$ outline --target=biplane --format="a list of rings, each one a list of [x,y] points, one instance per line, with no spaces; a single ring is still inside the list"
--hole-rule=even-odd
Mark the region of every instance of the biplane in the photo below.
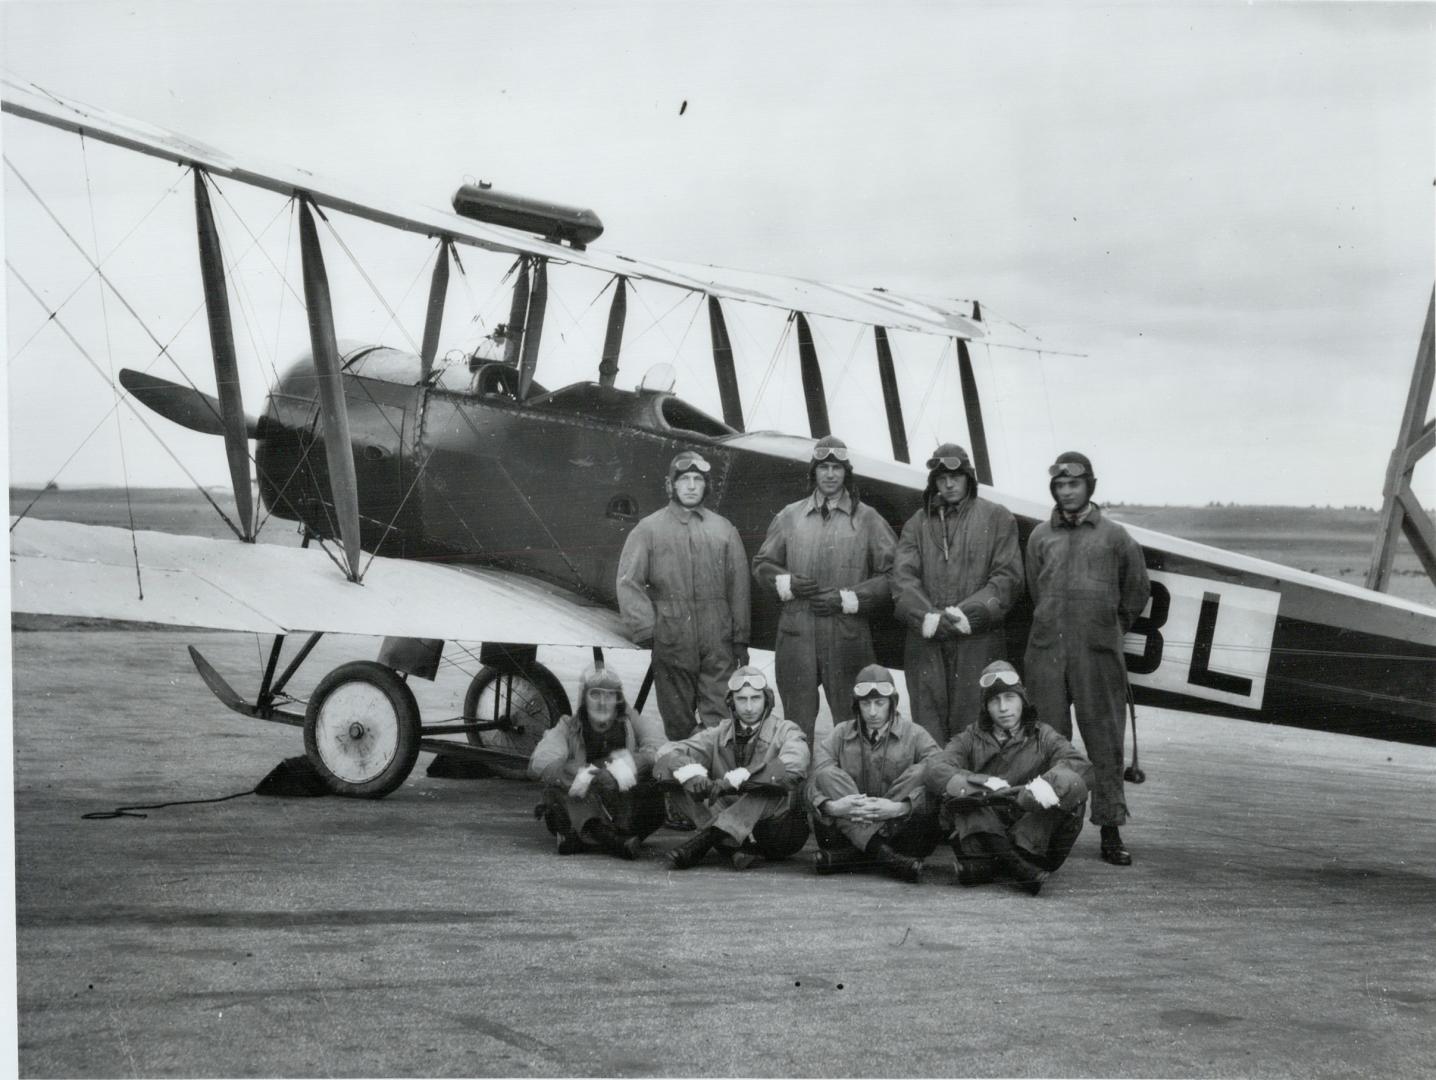
[[[809,320],[818,316],[869,327],[893,456],[852,455],[863,496],[897,530],[920,503],[926,471],[911,464],[890,333],[930,334],[953,342],[968,435],[983,494],[1015,512],[1023,540],[1050,508],[994,491],[982,412],[967,346],[991,332],[978,304],[623,256],[592,247],[603,227],[594,212],[463,185],[447,211],[367,199],[301,169],[245,165],[194,140],[6,79],[2,108],[17,117],[178,164],[193,172],[195,225],[216,392],[130,368],[117,376],[124,403],[223,440],[236,506],[232,541],[20,518],[11,522],[13,611],[249,631],[274,637],[252,701],[191,648],[200,676],[226,706],[250,717],[303,726],[306,753],[336,793],[378,798],[404,781],[421,751],[473,753],[514,775],[543,730],[570,707],[563,688],[537,658],[538,645],[634,648],[615,610],[615,570],[624,538],[637,520],[660,504],[665,465],[680,449],[699,449],[712,464],[708,498],[754,549],[775,510],[804,489],[812,439],[830,433],[822,370]],[[1179,710],[1428,744],[1435,743],[1436,610],[1377,591],[1127,525],[1142,546],[1154,588],[1148,608],[1126,639],[1126,659],[1136,701]],[[275,378],[261,412],[250,412],[240,394],[228,275],[210,199],[221,179],[278,193],[296,204],[309,351]],[[422,346],[416,351],[339,340],[317,218],[350,216],[437,240]],[[651,281],[696,294],[706,310],[721,419],[674,394],[671,373],[655,368],[632,390],[616,385],[630,288]],[[780,310],[796,340],[808,433],[747,430],[726,312],[736,303]],[[588,271],[614,290],[595,378],[549,390],[536,379],[552,266]],[[509,320],[458,362],[438,355],[450,269],[466,247],[513,257]],[[484,643],[461,716],[426,724],[406,680],[434,677],[447,640]],[[284,690],[322,633],[382,636],[378,658],[350,660],[324,675],[300,713]],[[304,527],[304,548],[256,542],[255,480],[262,509]],[[752,645],[771,648],[777,621],[774,601],[755,590]],[[901,667],[902,630],[890,619],[874,625],[882,662]],[[1031,611],[1020,607],[1008,624],[1009,653],[1021,658]],[[286,637],[308,636],[280,670]],[[45,303],[13,265],[19,287]],[[1429,311],[1421,352],[1432,349]]]

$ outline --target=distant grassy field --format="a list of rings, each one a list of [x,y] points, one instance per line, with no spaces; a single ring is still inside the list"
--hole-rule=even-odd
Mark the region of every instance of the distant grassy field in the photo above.
[[[1178,507],[1125,505],[1113,507],[1113,515],[1126,522],[1360,585],[1364,579],[1376,526],[1376,513],[1372,510],[1269,506]],[[36,517],[127,527],[132,512],[135,528],[221,537],[231,533],[202,495],[193,489],[133,489],[127,499],[122,489],[60,489],[47,492],[15,488],[10,491],[11,515],[19,513],[40,494],[29,512]],[[1403,542],[1395,561],[1390,590],[1392,594],[1436,607],[1436,588]],[[271,518],[262,535],[270,543],[298,544],[299,536],[293,523]],[[225,512],[233,515],[233,499],[216,490],[210,494]]]

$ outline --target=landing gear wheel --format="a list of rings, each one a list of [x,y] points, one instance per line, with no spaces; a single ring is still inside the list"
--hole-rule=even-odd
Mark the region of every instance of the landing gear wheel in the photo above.
[[[569,699],[561,684],[547,668],[539,664],[530,664],[510,670],[500,670],[484,665],[475,676],[466,695],[463,713],[465,720],[502,724],[497,729],[469,733],[469,739],[474,744],[528,757],[546,731],[563,716],[570,715]],[[511,779],[526,779],[526,765],[488,761],[489,766],[496,775]]]
[[[421,734],[419,709],[410,688],[392,669],[372,661],[354,661],[335,668],[320,681],[310,700],[305,714],[304,739],[306,754],[333,794],[362,798],[381,798],[398,787],[410,773],[417,759]]]

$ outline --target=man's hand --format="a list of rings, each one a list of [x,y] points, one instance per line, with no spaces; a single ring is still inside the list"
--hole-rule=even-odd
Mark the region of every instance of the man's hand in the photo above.
[[[745,643],[734,643],[733,648],[733,654],[736,666],[741,667],[748,666],[750,662],[749,646]]]
[[[577,773],[569,788],[570,797],[578,799],[584,798],[588,792],[593,781],[600,771],[596,765],[588,765]]]
[[[820,808],[820,812],[824,815],[836,819],[845,819],[853,817],[856,809],[862,806],[868,797],[860,793],[854,793],[837,799],[825,801]]]
[[[818,593],[821,589],[813,579],[795,573],[790,575],[790,589],[794,596],[800,598],[810,598]]]
[[[862,822],[877,822],[906,816],[910,811],[909,804],[880,797],[867,797],[864,802],[852,815],[853,819]]]
[[[705,775],[691,777],[682,783],[682,788],[692,798],[700,801],[706,798],[712,791],[714,783]]]
[[[594,773],[588,787],[588,793],[604,802],[615,797],[621,790],[617,779],[608,769],[603,769]]]
[[[841,613],[842,605],[839,589],[827,589],[815,593],[809,600],[810,608],[815,615],[827,616]]]
[[[971,629],[969,621],[959,608],[951,607],[944,610],[941,615],[941,626],[947,630],[950,635],[970,635]]]
[[[983,787],[995,792],[1007,789],[1010,785],[1003,778],[996,776],[991,776],[983,782]]]

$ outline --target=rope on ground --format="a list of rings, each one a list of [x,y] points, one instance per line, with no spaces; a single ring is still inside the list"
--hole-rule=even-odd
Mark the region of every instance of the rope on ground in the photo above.
[[[180,800],[156,804],[125,806],[117,807],[111,811],[97,811],[81,815],[81,820],[107,820],[125,817],[145,819],[150,815],[135,811],[153,810],[175,806],[215,803],[227,801],[257,793],[257,788],[247,790],[224,796],[204,799]]]

